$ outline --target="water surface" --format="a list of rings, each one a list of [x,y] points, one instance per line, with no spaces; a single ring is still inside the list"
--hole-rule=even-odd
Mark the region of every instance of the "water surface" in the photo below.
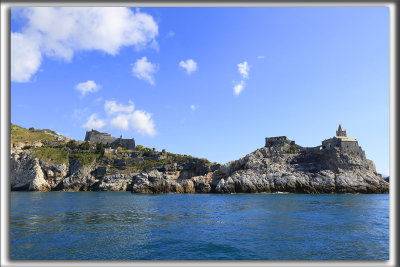
[[[351,194],[317,195],[291,194],[233,194],[229,195],[211,194],[132,194],[128,192],[11,192],[11,260],[389,260],[389,194]]]

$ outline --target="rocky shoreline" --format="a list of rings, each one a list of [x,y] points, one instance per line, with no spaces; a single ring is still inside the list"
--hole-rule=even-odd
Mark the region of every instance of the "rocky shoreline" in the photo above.
[[[130,172],[118,171],[108,174],[97,160],[83,166],[79,161],[70,160],[67,164],[50,164],[33,156],[28,150],[11,154],[10,165],[10,178],[11,190],[40,191],[130,191],[134,193],[270,193],[278,192],[307,193],[389,193],[389,184],[377,173],[373,161],[365,160],[335,148],[323,154],[311,151],[288,151],[275,152],[267,147],[263,147],[239,159],[220,166],[215,165],[209,166],[199,159],[194,158],[188,162],[184,163],[165,164],[137,172]]]

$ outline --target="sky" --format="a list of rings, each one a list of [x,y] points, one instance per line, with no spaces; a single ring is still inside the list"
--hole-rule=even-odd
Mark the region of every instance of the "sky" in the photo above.
[[[339,124],[343,126],[349,136],[357,138],[367,157],[375,162],[378,172],[388,176],[389,170],[389,9],[385,7],[224,7],[202,8],[198,7],[128,8],[77,8],[66,7],[62,8],[11,8],[11,122],[26,128],[50,129],[70,138],[83,141],[86,130],[94,129],[125,138],[135,138],[136,144],[207,159],[214,162],[224,163],[244,156],[263,146],[267,137],[284,135],[301,146],[319,146],[323,140],[334,136]]]

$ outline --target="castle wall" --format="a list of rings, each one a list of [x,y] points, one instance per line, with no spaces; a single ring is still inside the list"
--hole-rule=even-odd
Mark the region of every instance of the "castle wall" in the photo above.
[[[100,143],[105,144],[109,143],[111,146],[115,147],[119,146],[123,147],[127,149],[135,150],[135,141],[132,137],[132,139],[123,139],[112,137],[110,134],[98,132],[99,131],[91,130],[93,131],[88,131],[86,132],[85,141],[87,141],[93,143]]]
[[[133,139],[122,139],[120,145],[125,148],[127,149],[134,150],[135,150],[135,140]],[[116,141],[119,142],[119,140]]]
[[[278,144],[283,143],[288,143],[291,141],[285,136],[277,136],[279,137],[275,137],[265,138],[265,146],[267,147]]]
[[[117,138],[111,136],[110,134],[98,132],[96,131],[88,131],[86,132],[85,141],[96,143],[104,143],[102,144],[110,143],[110,144],[116,140]]]

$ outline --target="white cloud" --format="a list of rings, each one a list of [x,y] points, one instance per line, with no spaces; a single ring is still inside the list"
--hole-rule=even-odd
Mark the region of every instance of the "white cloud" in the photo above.
[[[152,114],[142,110],[134,110],[134,104],[132,101],[128,101],[130,105],[125,105],[119,104],[115,101],[106,101],[104,108],[107,114],[116,114],[111,120],[109,124],[111,128],[125,130],[133,130],[144,135],[152,136],[156,134],[155,124],[152,118]]]
[[[260,59],[264,59],[264,56],[262,55],[260,55],[256,58]]]
[[[75,88],[79,91],[81,92],[81,96],[83,96],[87,93],[91,93],[95,92],[99,90],[99,86],[93,81],[91,80],[87,80],[89,81],[77,84]]]
[[[248,78],[248,76],[250,69],[249,65],[248,65],[247,61],[242,62],[244,63],[239,63],[238,66],[238,70],[240,74],[241,74],[243,78]]]
[[[11,68],[12,72],[11,80],[17,82],[26,82],[40,67],[42,55],[58,58],[68,61],[72,60],[74,53],[78,51],[84,51],[99,50],[111,55],[116,55],[122,46],[133,46],[139,49],[149,46],[156,47],[155,39],[158,34],[158,26],[151,15],[141,12],[137,8],[136,12],[128,8],[122,7],[34,7],[21,9],[19,15],[23,16],[27,22],[20,32],[11,34]]]
[[[242,80],[240,83],[234,86],[234,93],[235,95],[239,95],[243,90],[245,86],[245,82]]]
[[[145,134],[152,136],[156,134],[154,122],[151,117],[152,115],[149,113],[145,111],[137,110],[132,114],[131,118],[132,126],[136,131],[140,133]]]
[[[132,70],[133,73],[137,78],[142,79],[147,81],[152,85],[156,84],[155,83],[154,78],[154,74],[158,69],[158,65],[147,61],[147,57],[141,57],[143,58],[137,60],[134,64]]]
[[[106,100],[105,103],[104,107],[105,111],[109,114],[115,114],[113,113],[123,112],[130,113],[134,110],[134,106],[133,102],[130,102],[130,105],[125,106],[121,104],[117,104],[116,101],[112,101]]]
[[[154,121],[152,119],[152,115],[145,111],[137,110],[132,113],[126,114],[120,114],[111,120],[111,127],[126,130],[132,129],[144,135],[152,136],[156,134]]]
[[[129,114],[119,114],[118,116],[112,119],[110,124],[112,128],[115,128],[124,130],[128,130],[129,128]]]
[[[239,83],[235,85],[233,89],[234,95],[238,96],[244,89],[245,87],[245,79],[247,79],[249,74],[250,68],[250,67],[247,62],[247,61],[242,62],[244,63],[239,63],[238,66],[238,70],[242,77],[242,79]]]
[[[197,64],[194,60],[190,59],[187,59],[189,60],[179,62],[179,66],[185,69],[187,74],[189,75],[193,72],[197,70]]]
[[[98,119],[98,115],[96,114],[92,114],[89,118],[87,122],[81,126],[87,129],[100,129],[105,126],[106,123],[102,119]]]
[[[197,109],[199,107],[197,106],[192,104],[190,107],[191,110],[193,111]]]
[[[19,33],[11,33],[11,80],[17,82],[28,82],[33,74],[37,71],[41,63],[42,58],[39,46],[40,41],[35,38]]]

